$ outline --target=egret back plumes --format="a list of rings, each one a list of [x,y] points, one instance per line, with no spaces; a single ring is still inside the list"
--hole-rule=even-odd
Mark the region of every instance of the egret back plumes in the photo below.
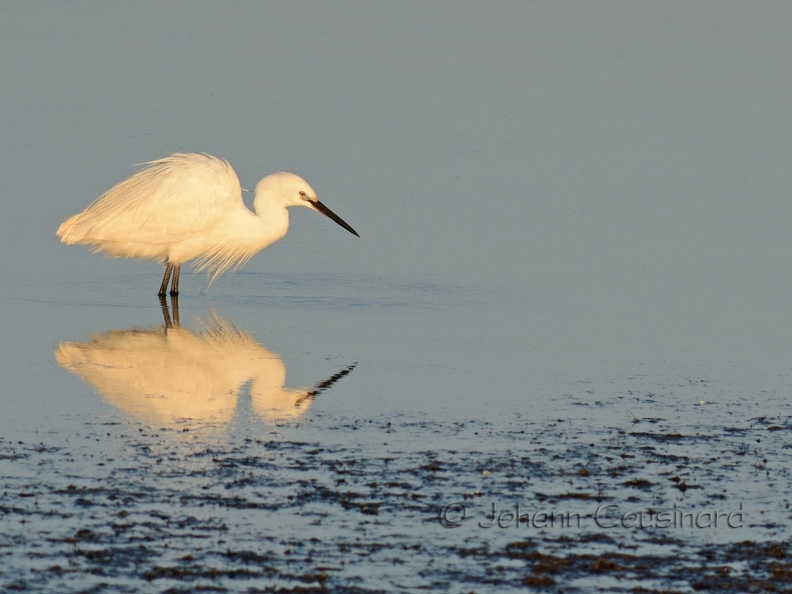
[[[317,199],[315,191],[299,176],[284,171],[264,177],[257,186],[253,203],[255,214],[244,206],[239,179],[230,164],[211,155],[178,153],[149,163],[129,178],[110,189],[84,211],[65,221],[56,233],[65,244],[90,244],[93,252],[102,252],[111,256],[154,260],[167,265],[159,295],[164,295],[172,272],[171,294],[178,294],[178,283],[181,264],[196,259],[197,270],[207,270],[211,282],[223,272],[236,269],[258,252],[285,235],[289,224],[287,206],[303,206],[321,212],[358,237],[357,232]]]

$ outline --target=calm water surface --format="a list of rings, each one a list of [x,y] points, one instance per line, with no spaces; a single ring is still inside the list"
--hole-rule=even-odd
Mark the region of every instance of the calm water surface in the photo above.
[[[150,8],[90,3],[18,3],[0,21],[1,129],[0,306],[4,310],[0,354],[0,590],[37,592],[342,591],[504,591],[540,588],[559,591],[720,589],[739,592],[790,587],[790,497],[792,226],[790,15],[786,4],[705,3],[503,3],[481,6],[293,2],[288,4],[171,2]],[[230,160],[246,188],[274,170],[295,171],[361,234],[359,241],[314,213],[294,212],[289,236],[207,290],[204,277],[184,272],[178,310],[154,297],[162,272],[156,264],[110,260],[58,244],[56,227],[146,161],[179,151],[206,151]]]
[[[498,590],[565,583],[582,588],[682,587],[710,571],[693,562],[688,579],[676,574],[681,558],[705,554],[714,543],[781,543],[789,537],[789,409],[781,377],[774,383],[757,374],[757,389],[698,372],[700,364],[617,362],[602,352],[599,373],[573,367],[561,344],[509,333],[509,323],[531,317],[521,295],[474,286],[397,282],[369,277],[242,273],[217,283],[207,295],[181,296],[176,312],[140,287],[156,284],[155,275],[95,277],[83,283],[49,281],[32,295],[9,297],[10,331],[20,348],[6,351],[7,396],[0,453],[3,480],[2,537],[6,585],[24,590],[218,588],[232,590],[329,587],[363,591],[422,588],[453,582]],[[712,563],[741,569],[742,558],[735,553]]]

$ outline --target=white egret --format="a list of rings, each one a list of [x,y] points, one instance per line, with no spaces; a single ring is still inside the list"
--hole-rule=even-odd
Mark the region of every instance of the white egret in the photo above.
[[[165,264],[166,269],[158,295],[164,296],[172,273],[171,294],[178,295],[180,268],[183,263],[197,258],[197,270],[207,270],[211,282],[224,271],[237,269],[255,254],[284,236],[289,224],[287,206],[304,206],[324,214],[359,238],[357,232],[317,199],[315,191],[299,176],[284,172],[268,175],[257,184],[253,203],[255,214],[244,206],[239,179],[229,163],[207,154],[176,154],[150,162],[129,178],[110,189],[84,211],[70,218],[59,227],[57,235],[65,244],[90,244],[95,252],[103,252],[111,256],[154,260]]]

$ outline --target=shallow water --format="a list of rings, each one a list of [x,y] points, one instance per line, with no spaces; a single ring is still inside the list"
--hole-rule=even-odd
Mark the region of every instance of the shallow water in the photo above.
[[[789,158],[792,45],[786,5],[738,3],[501,3],[494,5],[299,3],[165,3],[150,8],[97,2],[14,4],[0,22],[0,69],[4,74],[0,153],[0,308],[4,313],[0,347],[0,590],[41,592],[346,591],[591,591],[790,590],[790,438],[792,246]],[[56,241],[57,226],[134,171],[133,164],[183,151],[205,151],[230,160],[246,188],[274,170],[295,171],[311,183],[323,201],[361,233],[360,240],[303,208],[293,213],[288,236],[211,286],[185,269],[177,308],[154,297],[163,270],[155,264],[106,259]]]
[[[191,591],[201,588],[220,591],[303,590],[378,591],[439,588],[509,591],[525,587],[685,589],[710,584],[742,591],[770,578],[786,583],[786,542],[789,537],[790,413],[785,395],[731,390],[716,380],[666,373],[581,377],[550,366],[526,383],[519,368],[504,377],[503,358],[528,359],[532,344],[500,344],[475,324],[480,317],[496,327],[517,308],[516,296],[463,286],[398,283],[373,278],[243,273],[211,289],[208,297],[186,295],[163,310],[155,297],[134,294],[120,277],[97,281],[105,290],[79,285],[6,301],[40,320],[33,345],[7,364],[12,387],[0,445],[3,587],[25,591]],[[16,316],[9,329],[12,336],[29,336],[25,316]],[[499,368],[498,391],[481,385]],[[157,282],[153,275],[126,280],[130,285]],[[267,287],[264,296],[244,292],[254,286]],[[454,320],[472,320],[463,332]]]

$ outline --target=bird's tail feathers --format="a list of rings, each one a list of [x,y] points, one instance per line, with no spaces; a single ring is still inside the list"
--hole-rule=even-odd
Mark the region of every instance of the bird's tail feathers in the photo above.
[[[80,225],[82,212],[81,213],[70,218],[61,224],[56,233],[62,242],[66,244],[76,244],[85,239],[85,229]]]

